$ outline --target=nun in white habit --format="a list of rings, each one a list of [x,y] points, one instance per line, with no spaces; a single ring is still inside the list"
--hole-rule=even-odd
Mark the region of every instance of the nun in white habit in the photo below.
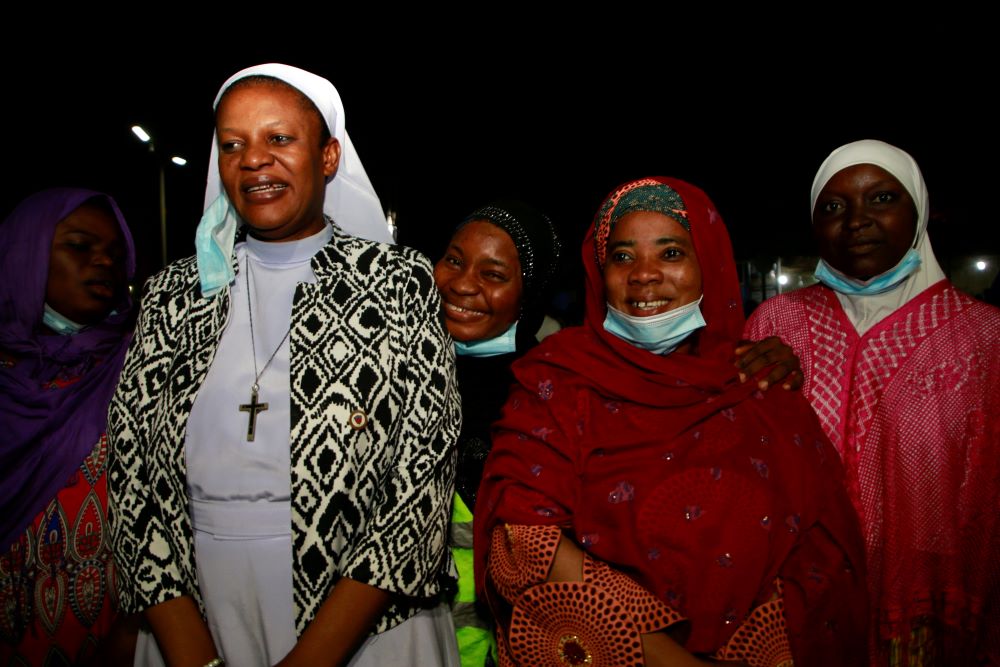
[[[428,262],[414,251],[394,246],[380,203],[345,130],[342,100],[330,81],[291,66],[272,64],[244,69],[225,82],[216,98],[216,128],[203,217],[197,236],[197,256],[171,265],[149,282],[137,333],[111,410],[113,538],[120,563],[123,607],[144,613],[150,629],[140,635],[136,664],[253,665],[340,664],[363,665],[454,665],[459,660],[447,608],[439,605],[440,586],[447,569],[445,547],[459,417],[452,348],[438,316],[440,306]],[[249,232],[236,243],[240,226]]]

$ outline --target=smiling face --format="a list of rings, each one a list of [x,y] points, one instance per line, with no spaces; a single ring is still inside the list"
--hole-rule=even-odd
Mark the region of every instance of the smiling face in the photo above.
[[[336,173],[340,152],[339,142],[332,138],[321,142],[323,121],[315,110],[310,108],[302,94],[287,85],[257,83],[230,89],[219,102],[216,117],[220,177],[228,197],[254,237],[269,241],[292,241],[310,236],[324,228],[323,206],[326,179]]]
[[[52,243],[46,289],[46,303],[60,314],[79,324],[91,325],[102,321],[124,297],[126,288],[125,243],[118,221],[110,211],[98,204],[84,203],[56,225]]]
[[[696,301],[703,294],[700,268],[690,233],[674,219],[661,213],[646,211],[635,211],[624,216],[616,222],[608,238],[604,280],[607,302],[616,309],[630,315],[640,317],[656,315]]]
[[[892,269],[902,258],[912,245],[916,233],[917,213],[911,196],[898,180],[882,168],[871,164],[860,164],[843,169],[830,178],[819,194],[813,213],[813,229],[820,253],[825,262],[845,274],[859,280],[866,280]]]
[[[494,338],[503,332],[518,319],[523,289],[521,268],[516,248],[510,236],[500,228],[486,221],[473,221],[460,228],[453,237],[445,254],[435,265],[434,274],[436,285],[441,295],[446,325],[452,337],[457,341],[470,342]]]

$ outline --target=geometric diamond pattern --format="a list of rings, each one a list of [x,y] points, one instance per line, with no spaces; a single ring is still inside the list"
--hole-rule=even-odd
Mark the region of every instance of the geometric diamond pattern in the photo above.
[[[302,632],[342,575],[406,596],[425,597],[438,593],[445,557],[460,411],[451,344],[441,322],[440,302],[428,261],[412,249],[359,240],[335,230],[333,238],[311,261],[316,282],[299,284],[294,298],[290,343],[293,584],[297,631]],[[196,394],[207,373],[228,315],[228,292],[201,299],[194,257],[172,264],[148,283],[137,328],[109,414],[109,487],[113,543],[121,564],[118,579],[123,609],[134,612],[182,594],[198,597],[186,487],[183,449],[186,425]],[[375,628],[381,633],[417,611],[404,602],[394,603]],[[359,410],[366,415],[366,425],[355,429],[350,417]]]

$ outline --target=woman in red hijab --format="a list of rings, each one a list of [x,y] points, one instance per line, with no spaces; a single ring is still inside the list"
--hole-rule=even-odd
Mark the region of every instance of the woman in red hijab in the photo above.
[[[514,366],[516,382],[496,430],[477,505],[477,549],[485,579],[479,583],[498,617],[502,662],[519,665],[696,664],[707,659],[769,665],[846,665],[866,662],[867,614],[862,545],[856,517],[845,491],[839,461],[803,396],[792,392],[765,392],[736,378],[731,354],[744,326],[738,283],[727,231],[714,205],[701,190],[679,180],[656,177],[625,183],[605,199],[584,242],[583,257],[588,277],[586,324],[552,335]]]

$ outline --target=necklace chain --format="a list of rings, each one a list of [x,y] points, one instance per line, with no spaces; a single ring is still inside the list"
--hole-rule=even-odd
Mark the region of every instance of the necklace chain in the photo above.
[[[283,337],[262,368],[258,372],[257,367],[255,343],[250,288],[250,276],[251,270],[250,257],[248,252],[246,259],[246,284],[248,311],[249,317],[255,379],[251,390],[256,394],[259,390],[259,380],[269,366],[284,343],[290,334],[291,326],[290,324]]]

